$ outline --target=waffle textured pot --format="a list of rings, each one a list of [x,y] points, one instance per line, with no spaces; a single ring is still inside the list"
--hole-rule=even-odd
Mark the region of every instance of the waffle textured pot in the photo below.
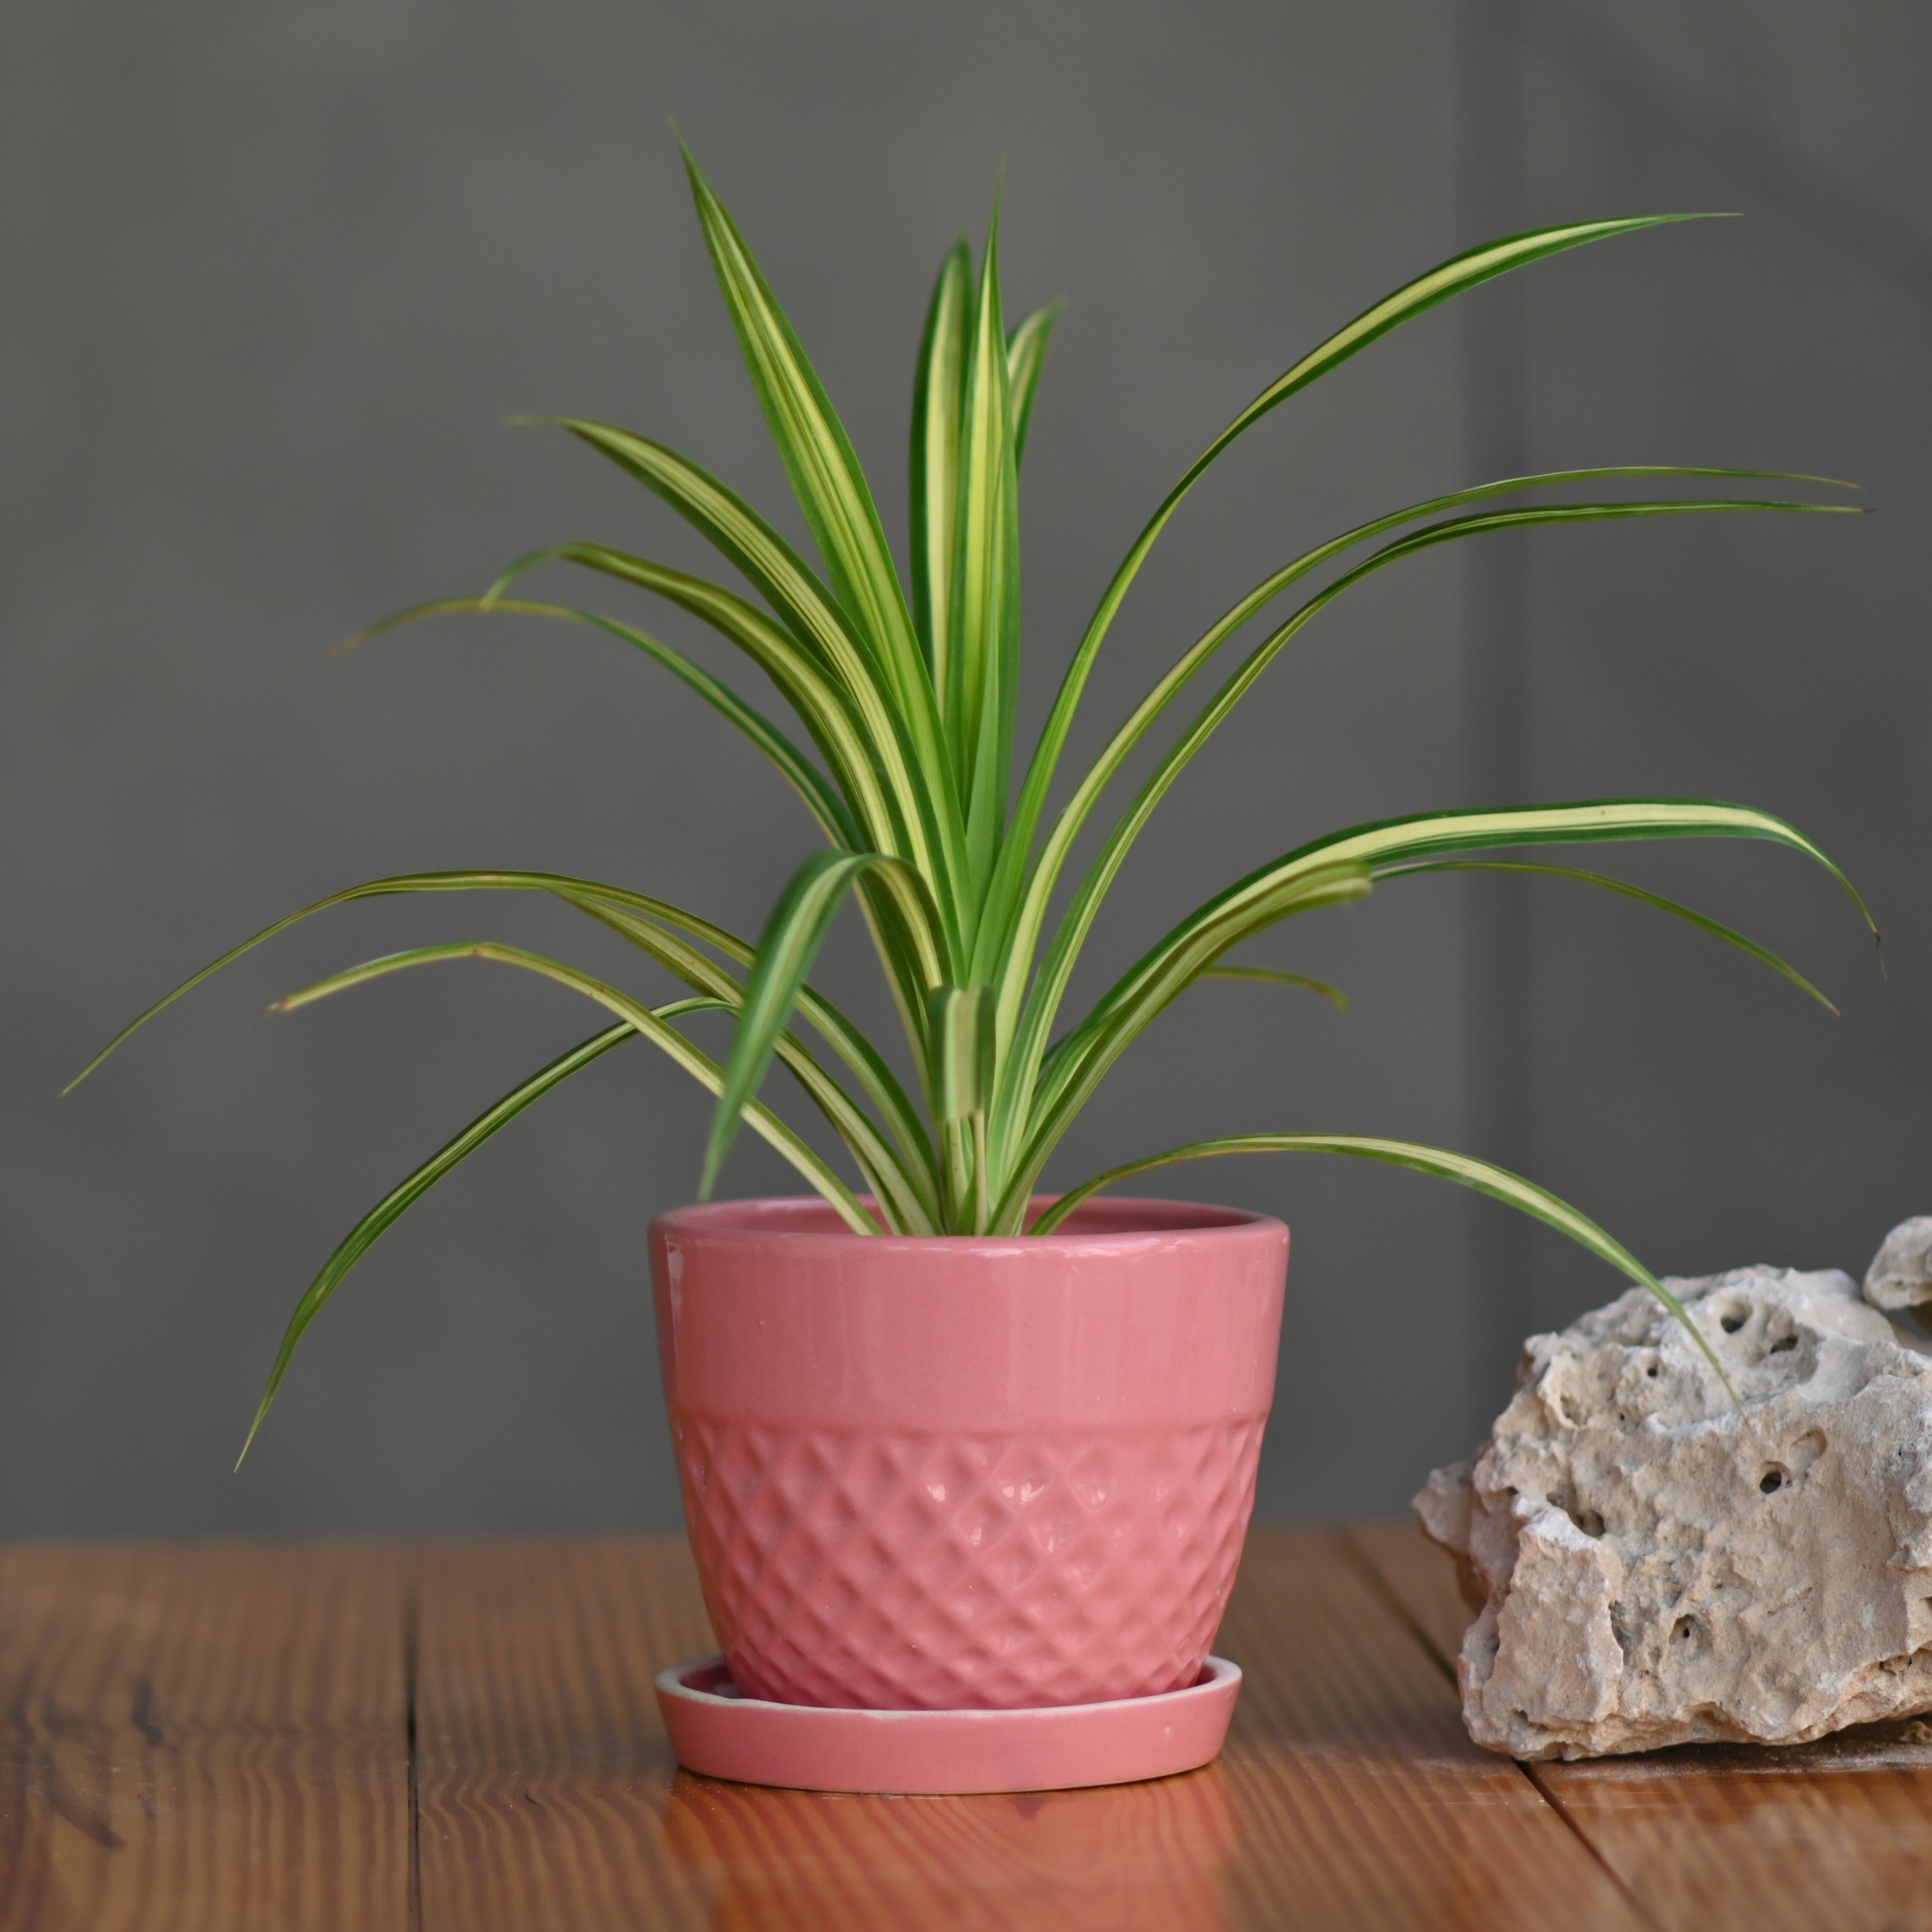
[[[689,1533],[714,1630],[742,1693],[786,1702],[878,1708],[986,1708],[1062,1705],[1165,1693],[1196,1680],[1231,1590],[1252,1502],[1258,1450],[1273,1391],[1289,1232],[1279,1220],[1220,1208],[1160,1201],[1094,1199],[1047,1238],[867,1238],[851,1234],[823,1202],[806,1198],[724,1202],[660,1216],[650,1231],[660,1358]]]

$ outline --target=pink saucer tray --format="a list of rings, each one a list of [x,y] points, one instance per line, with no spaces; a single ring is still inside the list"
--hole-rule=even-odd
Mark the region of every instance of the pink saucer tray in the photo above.
[[[722,1657],[715,1655],[664,1670],[655,1679],[658,1699],[678,1761],[689,1771],[718,1779],[805,1790],[920,1796],[1048,1790],[1133,1782],[1189,1771],[1209,1762],[1221,1750],[1239,1691],[1242,1672],[1234,1664],[1210,1655],[1195,1684],[1164,1694],[1097,1703],[1023,1709],[872,1710],[782,1704],[740,1695]]]

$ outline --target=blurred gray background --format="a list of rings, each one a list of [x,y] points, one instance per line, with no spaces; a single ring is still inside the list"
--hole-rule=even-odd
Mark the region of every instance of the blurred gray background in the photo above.
[[[1009,310],[1069,298],[1035,419],[1025,483],[1025,646],[1035,714],[1119,553],[1185,464],[1296,354],[1371,299],[1486,236],[1540,221],[1661,208],[1742,212],[1582,251],[1479,292],[1374,348],[1249,437],[1210,475],[1154,554],[1102,662],[1081,742],[1089,746],[1202,626],[1266,569],[1370,514],[1526,467],[1671,460],[1812,470],[1857,479],[1883,514],[1534,533],[1439,551],[1384,574],[1327,616],[1269,674],[1144,840],[1097,939],[1110,974],[1206,891],[1322,830],[1400,812],[1652,790],[1742,799],[1787,815],[1858,880],[1886,935],[1885,978],[1846,902],[1816,868],[1774,850],[1716,844],[1610,856],[1795,960],[1838,998],[1838,1020],[1723,950],[1629,903],[1553,881],[1528,894],[1437,878],[1322,916],[1247,950],[1353,996],[1347,1014],[1270,989],[1202,988],[1150,1034],[1095,1106],[1055,1171],[1061,1181],[1202,1134],[1297,1127],[1443,1140],[1520,1166],[1604,1221],[1655,1267],[1679,1274],[1757,1261],[1860,1268],[1888,1226],[1932,1205],[1932,659],[1925,632],[1932,12],[1904,0],[1246,0],[934,6],[714,0],[14,0],[0,25],[0,1534],[457,1533],[670,1526],[677,1520],[652,1352],[644,1232],[694,1192],[704,1097],[640,1049],[613,1058],[525,1117],[380,1244],[313,1332],[262,1440],[230,1474],[260,1381],[296,1297],[362,1209],[502,1090],[592,1026],[562,992],[477,965],[259,1020],[263,1005],[358,958],[434,939],[498,935],[630,970],[595,934],[517,900],[358,907],[292,933],[175,1009],[76,1094],[62,1081],[132,1012],[214,952],[326,892],[390,872],[484,864],[601,876],[752,930],[810,842],[802,814],[766,772],[663,675],[612,644],[508,619],[424,628],[344,659],[326,646],[373,617],[479,587],[524,550],[573,536],[696,563],[697,539],[654,500],[519,413],[574,411],[633,424],[697,455],[796,530],[694,223],[669,121],[674,116],[750,238],[901,524],[909,373],[924,298],[945,247],[983,223],[1004,157]],[[1276,1517],[1398,1509],[1432,1463],[1466,1452],[1508,1388],[1516,1340],[1615,1292],[1606,1270],[1458,1191],[1383,1169],[1299,1159],[1192,1168],[1171,1184],[1284,1215],[1295,1232],[1277,1416],[1260,1508]],[[824,977],[877,1014],[856,920],[836,935]],[[743,1140],[727,1192],[792,1191],[788,1172]]]

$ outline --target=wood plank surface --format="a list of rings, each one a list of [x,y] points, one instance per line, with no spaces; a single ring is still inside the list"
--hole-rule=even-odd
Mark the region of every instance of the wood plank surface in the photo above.
[[[658,1669],[714,1648],[682,1540],[628,1539],[566,1544],[460,1546],[426,1552],[417,1570],[416,1740],[421,1926],[441,1932],[634,1932],[710,1926],[716,1886],[706,1874],[672,1854],[667,1828],[677,1773],[656,1709],[652,1684]]]
[[[451,1550],[430,1553],[418,1569],[417,1700],[421,1924],[430,1932],[716,1927],[722,1932],[896,1932],[909,1927],[1024,1932],[1293,1932],[1294,1928],[1635,1927],[1642,1920],[1520,1770],[1469,1745],[1439,1670],[1334,1538],[1262,1531],[1253,1538],[1221,1645],[1248,1672],[1235,1730],[1221,1762],[1189,1776],[1111,1790],[940,1799],[900,1799],[770,1792],[688,1777],[672,1765],[650,1690],[656,1670],[711,1647],[682,1544],[625,1542]]]
[[[1869,1726],[1808,1746],[1783,1749],[1689,1747],[1640,1756],[1528,1768],[1538,1785],[1665,1932],[1906,1932],[1932,1928],[1932,1748],[1908,1742],[1896,1726]],[[1358,1526],[1350,1539],[1438,1656],[1453,1660],[1472,1614],[1462,1600],[1450,1560],[1408,1525]]]
[[[6,1729],[0,1765],[0,1932],[398,1932],[410,1922],[409,1767],[402,1573],[394,1556],[358,1546],[120,1546],[0,1549],[0,1706]]]
[[[1256,1532],[1217,1648],[1243,1663],[1247,1681],[1226,1752],[1202,1772],[1113,1790],[926,1800],[784,1793],[689,1778],[672,1763],[651,1691],[656,1670],[709,1648],[710,1636],[682,1540],[623,1540],[384,1551],[353,1546],[0,1548],[0,1697],[7,1734],[0,1785],[0,1932],[280,1931],[587,1932],[711,1928],[720,1931],[1254,1932],[1360,1927],[1750,1929],[1932,1928],[1932,1752],[1890,1726],[1792,1751],[1692,1749],[1588,1764],[1520,1767],[1469,1744],[1444,1662],[1468,1620],[1447,1562],[1406,1528],[1383,1524],[1336,1534]]]
[[[1230,1927],[1565,1928],[1569,1932],[1642,1924],[1621,1890],[1513,1763],[1478,1750],[1462,1730],[1455,1696],[1432,1658],[1364,1576],[1338,1538],[1304,1532],[1254,1532],[1216,1648],[1243,1664],[1246,1681],[1222,1764],[1235,1800],[1239,1849],[1223,1874]]]

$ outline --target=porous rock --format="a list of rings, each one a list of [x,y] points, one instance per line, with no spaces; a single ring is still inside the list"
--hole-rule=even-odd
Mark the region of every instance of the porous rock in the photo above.
[[[1932,1216],[1917,1216],[1894,1228],[1880,1247],[1866,1274],[1864,1286],[1864,1298],[1876,1307],[1891,1310],[1915,1308],[1932,1300]]]
[[[1845,1274],[1750,1268],[1702,1280],[1667,1282],[1726,1369],[1738,1404],[1678,1322],[1641,1288],[1526,1346],[1516,1394],[1473,1462],[1436,1472],[1414,1504],[1425,1533],[1454,1554],[1476,1618],[1457,1661],[1466,1724],[1478,1743],[1522,1759],[1574,1758],[1703,1741],[1798,1743],[1852,1724],[1932,1712],[1932,1346],[1867,1303]]]

